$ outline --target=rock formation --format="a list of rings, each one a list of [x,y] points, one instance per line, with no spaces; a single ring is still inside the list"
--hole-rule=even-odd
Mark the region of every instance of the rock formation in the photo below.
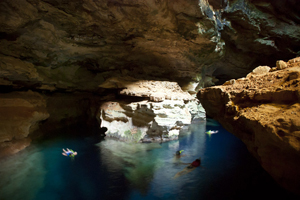
[[[258,65],[269,64],[279,59],[289,59],[297,55],[300,44],[299,38],[298,13],[299,5],[295,0],[283,1],[229,0],[168,0],[164,1],[156,0],[100,0],[96,1],[88,0],[67,0],[63,1],[51,0],[24,0],[18,1],[2,0],[0,4],[0,73],[0,84],[9,89],[27,89],[45,91],[86,91],[100,93],[97,86],[110,77],[120,77],[129,76],[143,80],[157,80],[176,81],[182,86],[192,81],[196,82],[201,86],[210,86],[219,81],[223,83],[228,79],[242,77]]]
[[[205,109],[207,115],[217,120],[230,132],[234,134],[244,142],[251,153],[260,162],[262,166],[274,179],[288,190],[299,194],[300,182],[300,173],[299,169],[300,163],[300,66],[300,57],[287,61],[277,61],[276,67],[260,66],[255,69],[244,78],[228,81],[221,86],[216,86],[199,90],[198,96],[201,103]]]
[[[180,97],[174,105],[168,105],[168,99],[181,96],[167,94],[163,91],[159,93],[154,91],[148,92],[149,84],[154,81],[171,84],[194,97],[198,89],[217,84],[222,84],[228,80],[243,77],[259,65],[266,66],[280,60],[277,68],[285,68],[285,61],[298,56],[300,47],[299,4],[298,0],[131,0],[1,0],[0,5],[0,102],[11,101],[8,107],[1,107],[0,118],[5,119],[7,123],[1,123],[0,132],[0,146],[13,150],[13,144],[19,149],[28,145],[34,129],[40,127],[34,132],[55,131],[55,129],[74,123],[91,121],[97,118],[102,124],[111,114],[124,115],[118,123],[128,120],[135,124],[142,107],[152,108],[144,127],[148,126],[168,137],[173,134],[176,138],[177,133],[165,133],[168,131],[179,130],[180,123],[173,124],[177,121],[188,122],[197,112],[197,104],[190,104],[190,97]],[[164,116],[159,112],[163,109],[154,110],[153,107],[170,107],[176,109],[177,102],[183,109],[188,109],[190,113],[182,117],[166,118],[173,122],[167,125],[162,123]],[[280,99],[276,103],[291,105],[289,101],[285,102],[283,97],[296,95],[292,92],[287,92],[278,87],[274,94],[261,90],[258,96],[252,97],[250,91],[247,98],[257,98],[256,102],[263,101],[271,95],[273,99]],[[230,104],[228,112],[235,113],[236,106]],[[254,71],[253,74],[268,70],[265,66]],[[116,110],[106,112],[112,101]],[[244,80],[230,80],[227,84],[235,84]],[[104,114],[101,119],[98,110],[101,106]],[[23,119],[19,112],[25,111],[27,117]],[[220,91],[216,89],[215,94],[222,99]],[[141,87],[131,87],[131,84],[146,85]],[[215,104],[216,108],[225,109],[223,105]],[[136,127],[127,127],[133,133]],[[172,112],[170,108],[168,115],[170,117]],[[10,118],[5,118],[8,111]],[[125,84],[117,85],[126,80]],[[246,80],[252,80],[250,75]],[[134,118],[127,118],[130,114]],[[21,106],[21,110],[15,109]]]
[[[54,0],[24,0],[18,1],[2,0],[0,4],[0,97],[13,95],[14,91],[26,91],[30,90],[40,94],[45,101],[45,112],[50,115],[37,121],[31,121],[42,131],[53,132],[57,128],[88,119],[96,118],[97,109],[105,102],[115,101],[119,94],[117,90],[99,86],[112,78],[119,79],[126,77],[143,81],[158,80],[178,82],[188,91],[195,94],[195,88],[200,86],[201,79],[207,81],[209,85],[216,81],[212,76],[202,77],[200,63],[206,63],[218,59],[222,50],[214,51],[219,42],[215,21],[207,17],[202,9],[211,9],[205,0],[200,8],[198,0],[187,1],[125,0],[101,0],[97,1],[87,0],[82,1],[76,0],[58,1]],[[34,130],[29,128],[23,135],[29,140]],[[12,137],[6,137],[4,147],[13,139]],[[1,135],[8,135],[7,129],[3,127]],[[0,112],[1,118],[5,118],[6,113]],[[12,126],[18,127],[20,125],[14,121]],[[11,115],[19,116],[16,112],[12,112]],[[160,98],[159,94],[155,94],[154,98]],[[22,133],[10,133],[14,136]],[[23,99],[22,95],[16,98]],[[28,128],[33,126],[28,124]]]
[[[201,113],[199,106],[198,100],[191,96],[188,92],[184,92],[177,83],[165,81],[144,81],[128,79],[122,80],[112,78],[100,86],[107,88],[125,88],[120,91],[120,94],[139,98],[133,99],[129,102],[124,101],[129,97],[122,98],[116,102],[105,102],[100,108],[99,118],[101,122],[101,126],[108,128],[107,136],[119,138],[120,139],[129,141],[142,142],[164,141],[176,139],[178,138],[179,132],[184,125],[190,124],[193,118],[205,118],[204,112]]]
[[[31,139],[27,137],[31,131],[32,132],[38,128],[37,124],[41,121],[45,120],[50,116],[46,109],[46,102],[42,95],[30,91],[28,92],[15,92],[7,94],[2,94],[0,100],[0,157],[10,152],[15,153],[23,149],[31,143]]]
[[[207,17],[198,4],[198,0],[187,1],[125,0],[101,0],[97,1],[87,0],[69,0],[65,1],[47,0],[13,1],[5,0],[0,2],[1,11],[0,16],[0,57],[2,61],[0,66],[1,72],[0,79],[6,87],[21,88],[26,88],[55,91],[60,90],[98,92],[97,86],[112,76],[117,77],[130,76],[134,78],[149,80],[165,80],[189,82],[193,80],[198,81],[201,77],[201,68],[198,64],[212,62],[220,57],[220,51],[214,51],[218,42],[215,22]],[[207,3],[203,3],[203,8],[210,9]]]

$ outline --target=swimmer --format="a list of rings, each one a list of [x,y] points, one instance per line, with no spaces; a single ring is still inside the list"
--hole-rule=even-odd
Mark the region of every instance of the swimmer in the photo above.
[[[71,150],[67,148],[67,150],[63,149],[62,148],[63,152],[62,155],[67,156],[74,158],[77,154],[77,152],[76,152],[71,149]]]
[[[181,171],[176,174],[173,178],[175,179],[183,175],[191,172],[195,169],[201,165],[201,158],[200,158],[198,159],[197,159],[191,163],[188,163],[188,166],[186,167]]]
[[[178,151],[180,150],[176,151],[175,155],[179,157],[180,155],[181,157],[181,153],[185,150],[182,150]]]
[[[199,159],[201,158],[197,159],[191,163],[188,167],[189,169],[192,168],[199,167],[201,164],[201,160]]]
[[[214,134],[218,133],[218,130],[214,131],[210,130],[206,132],[208,135]]]

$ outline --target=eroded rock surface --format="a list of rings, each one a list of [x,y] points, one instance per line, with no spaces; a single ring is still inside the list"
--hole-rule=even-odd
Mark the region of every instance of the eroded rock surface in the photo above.
[[[193,117],[200,117],[205,118],[204,112],[202,112],[202,117],[198,100],[193,97],[189,93],[182,90],[177,83],[164,81],[139,81],[133,82],[128,79],[126,80],[112,79],[100,86],[110,88],[123,88],[119,94],[126,95],[122,100],[111,102],[105,102],[100,108],[99,117],[101,120],[101,126],[108,128],[106,135],[112,137],[118,138],[122,140],[141,142],[165,141],[177,139],[180,131],[183,126],[187,124],[190,124]],[[145,100],[138,100],[126,102],[126,97],[131,96],[142,98]]]
[[[150,80],[160,81],[177,82],[183,90],[193,95],[200,87],[223,83],[230,79],[245,76],[258,65],[269,65],[280,59],[285,61],[299,54],[300,41],[299,12],[299,0],[188,0],[65,0],[1,0],[0,5],[0,97],[6,93],[31,90],[47,96],[47,112],[51,114],[46,123],[50,130],[62,126],[63,122],[69,124],[80,119],[95,117],[96,109],[102,104],[96,100],[100,95],[103,101],[116,101],[116,93],[120,91],[126,96],[136,94],[146,98],[150,97],[151,101],[160,102],[171,97],[165,92],[155,94],[128,87],[116,87],[112,89],[99,86],[112,79],[122,80],[126,77],[145,83]],[[77,96],[78,92],[96,96],[86,98]],[[277,63],[281,68],[285,68],[284,63]],[[198,106],[188,105],[194,110]],[[134,100],[125,104],[135,103]]]
[[[99,105],[100,97],[91,96],[90,94],[82,93],[73,94],[57,93],[41,94],[37,92],[29,91],[25,92],[16,92],[2,93],[0,97],[0,157],[16,153],[30,145],[31,140],[43,135],[55,135],[57,130],[76,124],[91,125],[97,127],[96,113],[97,113]]]
[[[300,182],[300,173],[299,169],[300,163],[300,57],[287,61],[287,63],[280,61],[277,62],[277,67],[272,68],[265,66],[261,66],[255,69],[244,78],[228,81],[224,85],[201,89],[198,94],[201,103],[205,109],[208,116],[212,117],[219,121],[228,131],[234,134],[244,142],[249,150],[257,159],[261,164],[263,168],[273,176],[276,181],[289,190],[299,194]]]
[[[214,51],[219,41],[215,21],[207,17],[203,10],[211,9],[207,1],[203,1],[200,8],[198,0],[185,1],[125,0],[101,0],[97,1],[87,0],[52,1],[46,0],[15,1],[5,0],[0,2],[0,59],[0,80],[7,86],[15,88],[28,88],[55,91],[60,90],[97,92],[97,86],[111,76],[123,77],[128,76],[135,78],[149,80],[176,80],[187,81],[194,80],[199,82],[202,76],[201,67],[205,63],[212,62],[220,57],[222,50]]]
[[[67,0],[63,1],[51,0],[22,0],[18,1],[4,0],[0,2],[0,84],[15,89],[26,88],[53,91],[80,91],[99,92],[97,86],[112,76],[117,77],[129,76],[143,80],[163,80],[180,82],[181,87],[187,82],[194,81],[201,85],[210,86],[218,81],[222,83],[229,79],[244,76],[256,66],[270,64],[279,59],[286,60],[296,56],[300,45],[299,25],[299,3],[294,0],[285,1],[275,0],[252,1],[240,0],[167,0],[163,1],[151,0],[101,0],[97,1],[87,0]]]
[[[2,94],[0,100],[0,157],[11,153],[15,153],[23,149],[30,144],[31,140],[28,135],[38,128],[39,122],[45,120],[50,116],[46,109],[46,101],[44,97],[38,93],[29,91],[30,92],[17,92],[6,94]]]

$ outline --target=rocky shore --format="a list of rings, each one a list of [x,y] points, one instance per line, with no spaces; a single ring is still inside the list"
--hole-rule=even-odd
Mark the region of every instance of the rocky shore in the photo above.
[[[299,194],[300,182],[300,95],[300,57],[286,61],[277,61],[276,67],[260,66],[256,68],[244,78],[227,81],[221,86],[216,86],[202,89],[197,93],[198,98],[206,111],[207,115],[219,121],[227,130],[235,135],[243,141],[251,153],[260,163],[265,170],[280,184],[288,190],[293,192]]]

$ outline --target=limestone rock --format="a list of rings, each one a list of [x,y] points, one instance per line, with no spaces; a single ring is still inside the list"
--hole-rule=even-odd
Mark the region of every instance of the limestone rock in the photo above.
[[[255,68],[252,72],[257,75],[267,73],[270,71],[270,67],[268,66],[260,66],[256,68]]]
[[[180,129],[186,124],[190,124],[193,118],[205,118],[203,109],[201,113],[201,109],[198,100],[187,92],[184,92],[178,84],[174,82],[162,81],[137,80],[116,78],[112,78],[103,83],[100,87],[113,88],[120,88],[123,101],[113,102],[105,102],[100,108],[99,117],[101,120],[101,126],[108,128],[107,136],[119,138],[123,140],[136,141],[164,141],[177,139]],[[142,101],[138,100],[129,102],[126,103],[126,95],[128,97],[132,96],[146,99]]]
[[[287,68],[287,65],[284,61],[280,60],[276,62],[276,66],[278,70],[284,69]]]
[[[220,57],[219,53],[212,50],[216,48],[218,41],[210,39],[218,35],[215,21],[207,17],[200,7],[198,0],[184,1],[164,1],[142,0],[133,1],[127,0],[102,0],[97,2],[90,0],[43,1],[39,0],[29,1],[21,0],[20,2],[7,0],[2,0],[0,4],[1,9],[0,16],[0,54],[1,58],[0,69],[0,79],[4,76],[8,82],[4,83],[17,88],[24,87],[28,89],[78,91],[97,92],[99,84],[108,78],[114,76],[130,76],[134,78],[175,81],[179,79],[189,81],[194,79],[201,74],[201,63],[205,62],[208,56],[212,59],[216,60]],[[199,33],[200,23],[203,34]],[[212,12],[207,4],[205,8]],[[25,80],[27,85],[23,85]]]
[[[0,98],[0,150],[1,154],[15,153],[29,145],[30,141],[28,135],[38,128],[39,122],[45,120],[50,116],[46,109],[46,100],[39,94],[35,92],[27,91],[29,92],[16,92],[12,93],[2,94]]]
[[[135,142],[148,141],[146,142],[160,141],[158,142],[178,139],[179,131],[183,126],[185,124],[190,124],[192,118],[187,107],[182,100],[173,101],[171,100],[165,100],[162,102],[154,102],[144,101],[131,103],[127,104],[123,102],[107,102],[102,105],[100,109],[99,117],[101,120],[101,127],[105,127],[109,130],[105,133],[107,137],[114,137],[126,141]]]
[[[273,0],[252,0],[250,1],[240,0],[225,1],[227,4],[222,13],[221,29],[222,39],[225,43],[224,49],[225,51],[225,56],[214,64],[216,69],[212,75],[221,80],[217,84],[222,84],[232,78],[236,79],[247,74],[258,65],[266,65],[272,67],[277,60],[282,60],[286,61],[298,55],[299,55],[299,41],[299,25],[295,25],[299,23],[299,4],[294,0],[289,1]],[[292,41],[290,44],[288,41]]]
[[[260,74],[251,73],[246,79],[238,80],[235,84],[218,86],[203,89],[199,91],[198,98],[205,109],[208,116],[212,117],[219,121],[228,131],[234,134],[244,142],[249,150],[261,164],[264,169],[280,184],[288,190],[299,194],[300,182],[300,173],[299,169],[300,163],[300,85],[300,66],[299,62],[291,62],[288,68],[271,72]]]
[[[114,77],[105,81],[100,87],[107,88],[118,88],[122,89],[120,92],[121,95],[131,96],[144,97],[149,97],[153,101],[157,101],[159,102],[165,100],[184,100],[189,101],[195,99],[188,92],[184,92],[181,88],[176,82],[162,81],[144,80],[140,80],[129,78],[118,78]]]
[[[117,75],[121,77],[126,76],[150,80],[161,80],[191,82],[189,81],[204,82],[213,85],[217,82],[222,83],[230,79],[244,76],[256,66],[269,64],[276,60],[287,60],[297,55],[300,44],[299,35],[299,18],[298,5],[293,1],[282,1],[278,0],[261,2],[257,0],[246,1],[242,0],[231,1],[223,0],[168,0],[164,1],[142,0],[131,1],[127,0],[103,0],[99,1],[85,0],[44,1],[38,0],[27,1],[23,0],[18,1],[2,0],[0,4],[0,55],[1,59],[0,70],[6,72],[0,75],[0,83],[14,88],[37,89],[48,91],[81,91],[98,92],[98,85],[110,77]],[[213,76],[212,81],[206,80]]]

